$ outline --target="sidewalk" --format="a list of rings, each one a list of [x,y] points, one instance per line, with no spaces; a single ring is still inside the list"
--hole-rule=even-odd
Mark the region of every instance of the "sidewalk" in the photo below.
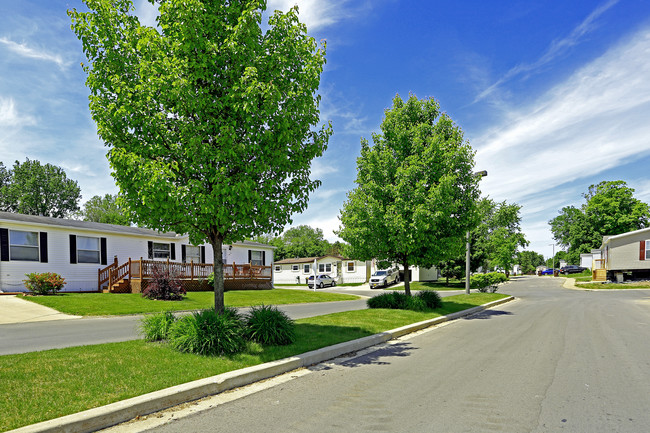
[[[81,317],[64,314],[48,307],[43,306],[21,299],[15,295],[4,295],[0,297],[0,324],[10,324],[58,320],[77,319]]]

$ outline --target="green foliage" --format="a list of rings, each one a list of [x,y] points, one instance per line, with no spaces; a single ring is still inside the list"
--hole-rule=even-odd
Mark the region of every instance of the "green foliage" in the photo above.
[[[171,311],[168,311],[145,316],[141,321],[141,331],[146,341],[157,341],[166,340],[168,336],[170,327],[176,320],[176,318]]]
[[[274,306],[263,305],[252,307],[246,317],[245,324],[246,334],[247,338],[263,345],[286,345],[295,342],[295,323],[284,313]]]
[[[272,13],[262,29],[262,14],[267,4],[262,0],[236,2],[160,0],[156,28],[141,25],[130,0],[84,0],[89,12],[69,10],[73,28],[89,61],[82,67],[88,75],[86,83],[90,90],[90,110],[101,138],[109,148],[108,159],[121,194],[136,223],[155,229],[188,233],[193,244],[210,243],[215,253],[215,310],[223,310],[222,245],[265,233],[277,233],[291,221],[291,216],[304,210],[312,193],[321,182],[309,178],[312,159],[323,154],[332,130],[329,124],[317,126],[320,122],[318,87],[325,62],[325,46],[320,48],[298,19],[297,8]]]
[[[33,293],[39,295],[55,294],[65,286],[65,279],[58,274],[50,272],[44,273],[33,273],[25,274],[27,279],[23,280],[25,287]]]
[[[432,290],[424,290],[417,293],[416,297],[423,300],[425,304],[428,309],[434,309],[442,307],[442,301],[439,295],[436,291]]]
[[[442,307],[442,302],[437,292],[428,290],[419,292],[416,296],[410,296],[401,292],[394,291],[375,296],[367,300],[367,306],[372,309],[376,308],[408,310],[415,311],[426,311]]]
[[[65,171],[61,168],[48,163],[43,165],[39,161],[26,159],[24,163],[16,161],[12,170],[6,170],[4,166],[0,166],[0,210],[30,215],[39,215],[60,218],[65,217],[79,210],[78,202],[81,198],[80,189],[77,182],[67,178]]]
[[[129,226],[131,221],[128,214],[128,210],[124,209],[119,203],[117,195],[106,194],[104,197],[98,196],[94,196],[85,203],[82,213],[84,221],[91,221],[95,222]]]
[[[506,274],[498,272],[491,272],[493,273],[481,274],[475,274],[470,277],[470,288],[477,290],[484,293],[488,292],[492,293],[496,292],[498,288],[498,284],[502,283],[508,280],[508,278]]]
[[[337,234],[350,245],[348,253],[352,258],[363,260],[377,259],[400,264],[407,270],[411,264],[429,268],[442,260],[455,257],[463,251],[465,232],[477,224],[476,202],[479,196],[478,179],[473,173],[473,153],[461,130],[440,108],[439,104],[432,98],[420,100],[412,94],[405,102],[398,95],[394,98],[392,108],[386,110],[380,134],[372,134],[373,146],[363,139],[361,143],[361,155],[357,160],[357,187],[349,193],[340,215],[341,227]],[[405,292],[410,295],[409,280],[405,279]]]
[[[182,317],[173,323],[169,330],[168,339],[170,345],[175,349],[181,352],[185,352],[208,356],[212,356],[237,353],[246,348],[243,325],[241,321],[230,313],[220,314],[211,309],[207,309]]]
[[[147,286],[142,292],[142,296],[146,298],[151,299],[170,301],[175,301],[182,300],[186,292],[177,276],[172,273],[166,265],[154,265],[152,272],[152,278],[148,282]]]
[[[539,266],[545,265],[545,261],[543,255],[533,251],[522,251],[517,253],[517,263],[520,265],[522,273],[526,274],[530,274],[535,272],[536,268]]]
[[[627,186],[626,182],[620,181],[603,181],[595,185],[590,186],[587,193],[583,194],[585,201],[579,208],[573,206],[565,207],[560,211],[558,216],[549,221],[554,238],[559,244],[567,249],[569,263],[578,263],[580,253],[589,253],[591,249],[599,248],[605,235],[616,235],[650,226],[650,210],[647,204],[633,197],[634,189]]]
[[[288,229],[280,236],[275,237],[268,234],[261,235],[250,239],[252,241],[268,244],[276,247],[274,254],[275,260],[281,260],[287,258],[310,257],[319,257],[327,254],[334,255],[343,255],[344,244],[338,241],[331,245],[324,237],[322,229],[318,228],[313,228],[307,225],[301,225],[296,227],[292,227]]]

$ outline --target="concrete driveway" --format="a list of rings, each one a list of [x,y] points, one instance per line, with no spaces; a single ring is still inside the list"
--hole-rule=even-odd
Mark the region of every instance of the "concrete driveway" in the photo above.
[[[82,316],[74,316],[61,313],[51,308],[39,305],[35,303],[24,300],[17,296],[13,295],[2,295],[0,298],[0,324],[13,324],[57,320],[78,319]]]

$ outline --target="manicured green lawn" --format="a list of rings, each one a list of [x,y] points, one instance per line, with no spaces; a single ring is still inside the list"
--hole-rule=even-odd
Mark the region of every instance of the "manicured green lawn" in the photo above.
[[[183,311],[210,308],[214,307],[214,292],[188,292],[186,297],[180,301],[157,301],[144,298],[139,294],[81,293],[67,293],[54,296],[29,296],[22,298],[57,310],[67,314],[87,316],[139,314],[166,311]],[[271,305],[355,300],[360,298],[352,295],[283,289],[267,290],[229,291],[224,294],[225,305],[235,307],[241,307],[264,304]]]
[[[251,344],[246,353],[225,357],[205,357],[175,352],[163,344],[134,341],[59,349],[16,355],[0,356],[0,432],[107,404],[190,381],[298,354],[469,308],[508,296],[505,294],[477,294],[452,296],[443,299],[443,307],[433,312],[418,312],[398,310],[363,310],[339,313],[297,320],[297,342],[288,346],[263,347]]]
[[[576,283],[576,287],[589,289],[610,290],[640,289],[650,289],[650,283],[646,282],[615,283],[603,283],[597,282],[595,283]]]
[[[410,283],[410,289],[413,290],[437,290],[435,291],[444,290],[465,290],[465,281],[453,280],[450,279],[448,285],[445,280],[441,280],[434,282],[422,282],[416,281]],[[396,287],[392,286],[383,289],[385,290],[404,290],[403,286]]]

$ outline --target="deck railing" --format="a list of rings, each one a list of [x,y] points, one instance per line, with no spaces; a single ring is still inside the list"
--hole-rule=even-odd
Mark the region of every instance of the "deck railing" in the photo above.
[[[605,269],[605,259],[594,259],[592,263],[592,269]]]

